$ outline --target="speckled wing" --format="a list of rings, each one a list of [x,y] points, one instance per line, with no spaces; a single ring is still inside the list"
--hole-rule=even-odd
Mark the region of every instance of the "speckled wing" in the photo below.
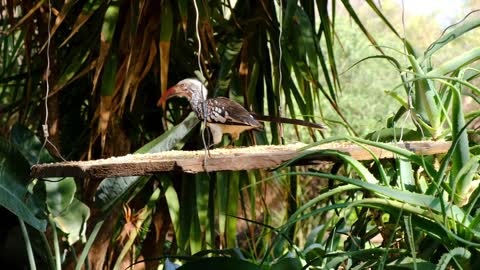
[[[207,120],[208,122],[228,124],[231,125],[242,125],[251,126],[258,129],[262,129],[262,125],[243,107],[239,104],[227,98],[223,97],[219,97],[215,98],[207,99]]]

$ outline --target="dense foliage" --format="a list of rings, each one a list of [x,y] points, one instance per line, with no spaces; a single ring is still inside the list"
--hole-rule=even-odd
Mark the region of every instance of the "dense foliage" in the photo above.
[[[352,269],[375,268],[441,269],[456,268],[475,269],[479,264],[480,234],[478,208],[479,154],[477,123],[480,112],[472,106],[465,110],[465,99],[478,106],[480,90],[475,80],[479,75],[480,44],[474,44],[445,58],[441,50],[479,30],[480,22],[476,13],[458,21],[421,53],[410,39],[404,37],[375,2],[303,0],[296,1],[251,0],[247,1],[123,0],[41,1],[2,1],[0,35],[0,203],[5,219],[0,239],[5,247],[14,242],[19,251],[9,259],[4,248],[1,258],[15,265],[28,255],[30,268],[62,269],[123,269],[137,262],[152,270],[163,264],[166,270],[182,263],[181,269],[201,268],[278,269]],[[397,159],[380,160],[373,154],[371,162],[359,162],[344,154],[328,150],[321,152],[339,161],[329,166],[304,168],[291,167],[289,162],[272,172],[260,171],[225,172],[194,175],[170,174],[93,179],[54,178],[30,180],[29,169],[33,164],[63,160],[86,160],[130,153],[158,152],[173,149],[202,149],[201,126],[182,99],[172,99],[165,108],[157,107],[157,100],[167,87],[186,77],[197,77],[206,83],[212,96],[227,96],[259,114],[288,117],[326,123],[331,129],[326,132],[268,124],[264,132],[254,134],[256,144],[279,144],[297,139],[315,145],[338,141],[378,147],[396,153]],[[446,155],[424,156],[384,143],[402,140],[449,140],[453,145]],[[369,9],[378,27],[389,34],[389,39],[379,42],[369,23],[361,20],[360,7]],[[350,77],[363,77],[362,88],[387,87],[386,95],[365,90],[367,97],[349,92],[356,89]],[[379,70],[365,68],[372,62],[388,63],[381,68],[392,71],[382,81],[369,81],[371,75]],[[393,114],[373,120],[367,115],[388,98]],[[368,49],[371,53],[346,64],[344,53]],[[251,145],[253,137],[246,133],[236,145]],[[358,103],[365,98],[372,108],[361,109]],[[360,114],[365,122],[351,122]],[[341,103],[342,97],[350,97],[350,102]]]

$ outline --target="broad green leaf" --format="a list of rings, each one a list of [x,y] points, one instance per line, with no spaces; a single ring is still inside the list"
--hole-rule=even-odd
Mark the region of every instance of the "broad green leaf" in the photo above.
[[[200,122],[194,113],[190,113],[181,123],[175,126],[158,137],[140,148],[134,153],[156,153],[171,150],[178,144],[182,142],[195,126]]]
[[[25,201],[29,196],[27,188],[30,179],[29,174],[30,170],[30,166],[28,162],[16,148],[1,138],[0,139],[0,205],[4,207],[16,215],[25,222],[39,231],[45,231],[46,227],[46,220],[37,218],[37,213],[41,213],[44,209],[32,208],[35,205],[27,205]]]
[[[128,191],[133,189],[136,183],[145,182],[150,178],[148,177],[131,176],[127,177],[113,177],[104,179],[100,184],[95,195],[95,200],[98,206],[102,208],[103,211],[107,211],[124,196],[129,193]],[[155,153],[170,150],[177,144],[182,141],[199,122],[198,118],[192,113],[182,122],[152,141],[148,143],[135,152],[138,153]]]
[[[203,247],[214,246],[213,241],[215,233],[215,221],[211,222],[210,217],[214,216],[215,209],[213,202],[214,198],[210,198],[210,196],[214,196],[210,190],[215,188],[210,186],[213,185],[213,181],[207,175],[202,173],[202,174],[195,174],[196,196],[196,204],[198,216],[199,226],[200,230],[199,235],[205,235],[203,242]]]
[[[85,243],[86,239],[86,235],[87,221],[90,215],[90,209],[83,203],[77,199],[74,198],[71,204],[59,215],[54,218],[57,227],[63,231],[67,236],[67,242],[71,245],[80,240]]]
[[[122,0],[113,0],[108,3],[108,7],[105,12],[101,29],[100,40],[100,48],[99,55],[96,61],[96,68],[95,73],[93,79],[93,90],[95,90],[98,82],[99,77],[107,60],[108,55],[112,44],[112,40],[116,30],[120,11],[120,7]]]
[[[233,248],[237,246],[237,225],[238,219],[234,217],[237,216],[239,196],[239,190],[240,172],[229,172],[228,183],[228,195],[226,213],[228,215],[226,219],[226,248]]]
[[[334,30],[331,26],[328,8],[326,1],[317,1],[317,8],[322,22],[320,30],[323,32],[327,54],[328,61],[331,72],[331,79],[335,84],[329,87],[330,91],[330,99],[331,97],[336,104],[337,100],[336,94],[334,91],[334,85],[336,85],[341,89],[340,85],[339,74],[337,70],[334,49],[334,43],[335,35]],[[321,53],[320,49],[317,49],[317,54],[321,55],[320,58],[323,58],[325,64],[327,62]],[[324,76],[327,77],[328,71],[323,66],[322,68],[325,73]],[[344,3],[345,9],[349,10],[348,6],[349,4]],[[356,21],[362,29],[363,29],[361,24],[358,19]],[[354,19],[356,18],[355,14],[350,14]],[[327,78],[327,82],[331,81]]]
[[[176,1],[178,5],[178,10],[181,18],[182,26],[182,27],[185,33],[187,30],[187,26],[188,12],[188,8],[189,0],[179,0],[177,1]]]
[[[387,266],[391,267],[395,267],[399,269],[408,269],[412,270],[416,269],[427,270],[433,270],[435,269],[435,265],[429,261],[427,261],[423,259],[417,258],[413,259],[412,257],[404,257],[395,260],[387,264]],[[414,267],[415,263],[417,268]]]
[[[167,0],[162,3],[162,14],[161,12],[162,17],[160,33],[160,41],[170,41],[172,36],[173,28],[173,11],[172,6],[170,2],[170,0]]]
[[[432,176],[436,176],[437,173],[434,167],[429,163],[425,162],[425,158],[410,151],[390,144],[372,141],[367,140],[355,137],[347,136],[340,136],[336,137],[331,137],[318,142],[317,143],[313,143],[306,147],[301,150],[306,150],[311,147],[318,145],[320,145],[331,142],[343,141],[344,140],[372,146],[394,153],[400,156],[404,157],[413,162],[421,166],[423,166],[427,173]]]
[[[228,202],[229,189],[228,180],[228,172],[220,172],[216,174],[216,203],[218,210],[219,237],[224,241],[226,237],[227,229],[227,224]]]
[[[466,266],[470,264],[465,264],[470,258],[471,257],[471,253],[469,250],[462,247],[456,247],[451,250],[447,253],[444,254],[440,259],[435,269],[438,270],[448,269],[449,262],[455,257],[457,258],[456,261],[463,261],[464,265],[462,266]]]
[[[402,38],[395,28],[390,22],[387,18],[382,12],[381,8],[377,7],[377,5],[371,0],[366,0],[366,1],[371,8],[381,19],[396,36],[400,39],[402,39]]]
[[[113,51],[108,55],[108,58],[105,64],[105,65],[102,77],[101,91],[101,95],[104,96],[112,96],[114,92],[116,84],[117,68],[119,60],[118,57],[117,52]]]
[[[239,57],[244,40],[242,39],[232,37],[224,46],[219,49],[221,56],[220,66],[218,69],[218,78],[216,87],[213,93],[213,96],[225,96],[230,86],[230,82],[232,77],[233,67],[235,63]]]
[[[358,161],[348,155],[338,151],[332,150],[319,150],[317,151],[306,152],[300,154],[296,157],[288,161],[283,164],[278,168],[283,168],[288,166],[305,157],[311,155],[320,155],[335,156],[343,160],[344,162],[349,164],[356,171],[360,178],[370,183],[378,183],[378,180],[369,172],[367,168]]]
[[[367,38],[375,47],[375,48],[383,54],[384,54],[383,50],[381,48],[365,26],[362,23],[360,19],[352,5],[351,6],[350,1],[345,0],[341,0],[344,6],[348,12],[349,14]]]
[[[452,90],[452,140],[457,143],[452,156],[452,167],[451,171],[453,180],[454,177],[455,181],[451,188],[454,188],[455,196],[454,200],[457,205],[461,206],[467,203],[468,198],[465,198],[474,176],[465,177],[465,170],[469,170],[472,168],[465,168],[469,162],[470,157],[469,148],[469,142],[467,132],[465,129],[466,124],[463,111],[462,98],[460,91],[460,89],[453,87]],[[459,178],[459,174],[462,174]],[[478,161],[477,164],[478,169]]]
[[[97,222],[93,228],[83,249],[78,260],[78,262],[75,267],[75,270],[81,270],[90,249],[93,243],[105,220],[106,219],[103,219],[98,222]]]
[[[399,190],[384,186],[373,184],[360,180],[337,175],[323,173],[309,172],[300,173],[300,175],[306,175],[322,177],[339,181],[358,186],[386,197],[390,199],[396,200],[401,203],[407,204],[410,206],[416,206],[424,208],[428,211],[434,211],[437,213],[445,213],[448,217],[465,226],[469,226],[470,222],[470,217],[465,220],[466,214],[461,209],[454,205],[448,205],[448,210],[443,208],[442,204],[446,205],[446,202],[441,202],[442,198],[437,198],[432,196]]]
[[[176,239],[181,239],[182,237],[180,236],[181,232],[180,223],[180,204],[178,195],[173,185],[172,181],[168,178],[164,178],[162,183],[166,201],[173,228],[175,233]]]
[[[180,211],[179,212],[179,229],[177,243],[180,250],[187,251],[190,246],[190,251],[193,247],[196,253],[198,251],[198,245],[200,234],[194,235],[193,236],[192,232],[199,232],[198,225],[198,213],[196,205],[195,190],[195,185],[191,183],[192,179],[189,179],[188,175],[182,175],[180,180],[181,182],[181,189],[178,200],[179,200]]]
[[[420,115],[428,120],[430,124],[430,126],[434,133],[432,135],[435,139],[440,134],[438,134],[440,126],[440,110],[436,101],[436,91],[434,86],[431,80],[427,78],[423,69],[417,60],[411,54],[408,57],[409,60],[416,78],[415,83],[415,109]]]
[[[421,140],[422,134],[411,129],[405,128],[382,128],[384,129],[377,130],[366,135],[365,139],[374,141],[383,142],[400,141],[400,139],[403,141],[412,141]]]
[[[404,158],[398,158],[396,159],[398,170],[398,174],[401,186],[402,189],[407,190],[413,192],[416,190],[416,185],[413,173],[412,164],[410,161]]]
[[[454,187],[456,187],[455,199],[456,203],[457,203],[461,206],[465,205],[468,201],[471,194],[473,190],[471,186],[475,176],[479,173],[478,169],[480,164],[480,156],[474,156],[454,175],[455,179],[454,180]]]
[[[115,177],[105,178],[100,184],[95,195],[95,203],[101,208],[103,212],[107,212],[116,204],[120,201],[137,187],[137,185],[144,184],[150,179],[150,176],[130,176],[126,177]]]
[[[67,178],[48,178],[48,182],[45,182],[46,194],[46,201],[49,212],[55,217],[60,216],[70,205],[74,199],[74,197],[76,190],[76,184],[74,178],[69,177]]]
[[[423,62],[426,60],[430,59],[433,54],[441,48],[456,39],[460,37],[464,34],[480,26],[480,18],[474,16],[470,16],[470,18],[466,20],[462,20],[461,22],[457,24],[449,31],[433,43],[430,46],[425,52],[423,58],[419,59],[419,62]]]
[[[286,257],[288,258],[283,258],[277,261],[271,265],[271,270],[299,270],[303,269],[303,267],[299,257]]]
[[[426,75],[432,77],[443,76],[449,73],[456,71],[461,68],[479,59],[480,59],[480,47],[477,47],[453,58],[443,63],[438,67],[428,72]]]
[[[109,5],[105,13],[105,15],[102,27],[102,31],[101,38],[102,36],[102,41],[107,43],[111,43],[117,25],[117,21],[119,17],[120,5],[122,1],[120,0],[112,0],[109,4]]]

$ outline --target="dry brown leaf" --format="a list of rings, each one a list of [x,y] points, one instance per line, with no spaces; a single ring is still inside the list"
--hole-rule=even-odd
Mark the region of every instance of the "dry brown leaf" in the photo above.
[[[45,0],[40,0],[42,1],[37,2],[35,6],[28,10],[27,14],[20,19],[15,26],[12,27],[4,34],[9,35],[29,19],[40,7],[44,4]]]
[[[108,126],[111,115],[112,110],[111,109],[113,96],[101,96],[100,103],[100,109],[98,125],[98,131],[101,135],[101,149],[102,155],[105,148],[106,137],[107,133]]]
[[[50,31],[50,36],[52,36],[54,35],[56,31],[64,20],[66,16],[72,7],[77,1],[78,0],[65,0],[61,10],[57,16],[55,22]],[[42,52],[45,48],[47,44],[47,42],[46,41],[42,47],[41,46],[40,52]]]
[[[60,91],[66,86],[87,74],[96,67],[96,60],[94,60],[76,75],[73,78],[62,84],[56,84],[53,89],[50,93],[48,97],[50,97],[56,94]]]
[[[102,32],[101,36],[101,40],[100,51],[98,59],[96,61],[97,65],[96,66],[96,70],[94,75],[93,82],[92,94],[94,93],[98,82],[99,77],[107,58],[111,45],[111,43],[107,43],[103,34]]]
[[[155,60],[155,59],[157,52],[156,46],[154,40],[152,40],[150,45],[150,49],[149,54],[146,61],[147,61],[146,65],[145,65],[137,71],[141,72],[141,73],[138,79],[135,84],[135,86],[131,94],[132,100],[131,98],[130,111],[132,111],[139,83],[146,77],[152,66]]]
[[[160,73],[161,91],[160,96],[164,95],[162,94],[167,90],[169,64],[170,54],[170,48],[171,42],[169,41],[160,41],[159,43],[160,57]],[[157,104],[158,107],[161,104]]]

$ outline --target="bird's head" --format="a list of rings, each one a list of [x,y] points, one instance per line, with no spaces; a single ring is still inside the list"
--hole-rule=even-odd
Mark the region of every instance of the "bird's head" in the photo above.
[[[189,78],[180,81],[175,85],[169,88],[162,96],[158,101],[157,106],[165,107],[166,101],[170,98],[175,96],[179,96],[187,98],[191,102],[197,103],[206,100],[207,96],[207,90],[205,86],[198,80],[193,78]]]

